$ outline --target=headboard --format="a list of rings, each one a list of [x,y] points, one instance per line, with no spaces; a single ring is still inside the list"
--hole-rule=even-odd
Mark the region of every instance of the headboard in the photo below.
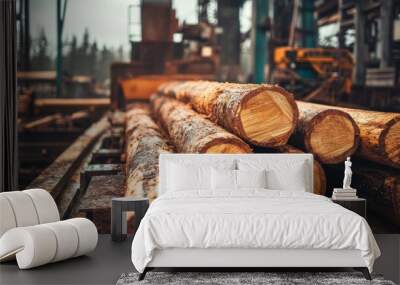
[[[166,154],[160,154],[159,161],[159,186],[158,191],[159,195],[165,192],[162,185],[165,185],[168,178],[167,169],[168,171],[168,162],[174,162],[179,164],[202,165],[214,165],[220,162],[232,162],[235,166],[238,159],[249,159],[266,160],[270,163],[279,162],[304,162],[306,166],[304,169],[307,183],[307,192],[313,193],[313,154],[238,154],[176,154],[168,153]]]

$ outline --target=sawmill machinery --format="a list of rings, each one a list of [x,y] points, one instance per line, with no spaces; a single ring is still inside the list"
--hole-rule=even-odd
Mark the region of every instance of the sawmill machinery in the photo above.
[[[310,100],[316,97],[322,93],[333,93],[328,97],[336,97],[343,94],[350,94],[352,85],[352,74],[354,63],[351,53],[347,49],[329,48],[308,48],[286,47],[277,47],[274,52],[274,70],[272,74],[272,80],[295,94],[299,98]]]

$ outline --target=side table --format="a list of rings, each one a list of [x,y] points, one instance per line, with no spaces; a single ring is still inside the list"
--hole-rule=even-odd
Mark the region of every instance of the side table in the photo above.
[[[127,228],[126,211],[135,211],[135,228],[137,229],[149,206],[149,199],[147,198],[121,197],[116,198],[112,198],[111,221],[111,237],[113,241],[124,241],[127,236]]]
[[[356,198],[352,199],[331,199],[333,202],[338,204],[345,208],[346,208],[356,213],[366,219],[367,215],[366,214],[366,199],[360,198]]]

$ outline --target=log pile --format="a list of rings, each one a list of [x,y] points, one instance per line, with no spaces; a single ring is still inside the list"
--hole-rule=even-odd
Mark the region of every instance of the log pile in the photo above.
[[[177,152],[188,153],[243,153],[256,152],[300,153],[305,152],[314,153],[314,193],[330,195],[332,184],[324,173],[333,167],[340,170],[335,179],[335,187],[340,187],[343,176],[343,167],[341,163],[349,156],[354,155],[368,162],[368,170],[364,167],[354,168],[354,187],[358,188],[360,195],[369,199],[369,208],[400,226],[400,194],[399,178],[395,168],[400,168],[400,114],[375,112],[293,101],[292,95],[277,86],[265,85],[220,83],[207,81],[193,81],[179,82],[175,81],[162,84],[156,93],[150,98],[151,114],[158,125],[151,119],[148,107],[137,107],[128,112],[127,134],[128,142],[128,167],[127,172],[133,185],[140,185],[143,174],[133,174],[137,163],[144,165],[149,160],[149,169],[156,169],[159,151],[172,151],[165,138],[171,143]],[[155,196],[154,191],[140,188],[129,190],[128,194]],[[157,154],[148,159],[143,153],[148,153],[152,151]],[[153,135],[161,141],[151,145]],[[374,166],[374,162],[385,166]],[[145,172],[146,167],[136,173]]]
[[[186,153],[247,153],[251,152],[251,148],[246,143],[236,136],[228,132],[194,111],[186,105],[170,97],[154,94],[150,99],[154,115],[168,135],[171,141],[179,152]]]
[[[157,125],[152,119],[150,115],[150,109],[148,105],[142,104],[134,104],[126,114],[126,156],[126,164],[127,184],[125,196],[143,197],[147,197],[151,200],[157,197],[156,188],[158,181],[158,159],[160,153],[165,153],[172,152],[173,149],[162,135],[161,131]]]
[[[370,111],[346,108],[341,108],[335,107],[335,109],[339,109],[351,115],[356,122],[360,129],[360,147],[358,150],[357,155],[366,160],[377,162],[381,164],[397,168],[400,168],[400,114],[398,113],[382,112]]]
[[[364,161],[354,161],[352,169],[352,187],[356,188],[359,196],[367,199],[367,204],[368,212],[372,213],[376,216],[384,217],[385,224],[390,223],[400,229],[400,174],[396,169],[387,167]],[[343,166],[331,165],[325,167],[328,179],[328,184],[331,190],[334,187],[341,187],[341,182],[343,178]]]
[[[374,212],[390,221],[398,227],[400,227],[400,173],[395,170],[383,167],[356,165],[353,170],[353,178],[352,183],[358,190],[360,195],[368,200],[368,208]]]
[[[230,83],[224,83],[205,81],[187,81],[185,82],[176,82],[166,83],[160,86],[159,91],[162,94],[171,96],[185,103],[189,103],[196,112],[206,115],[212,121],[246,141],[255,145],[269,147],[277,146],[286,144],[296,125],[298,116],[298,110],[292,95],[283,89],[275,85],[238,84]]]
[[[392,167],[400,168],[400,113],[381,112],[362,110],[358,109],[344,108],[332,106],[326,106],[318,104],[306,103],[297,101],[297,105],[299,106],[300,112],[305,109],[312,108],[323,110],[333,109],[334,110],[346,113],[351,116],[359,128],[360,132],[360,146],[357,151],[356,155],[366,160],[372,161]]]

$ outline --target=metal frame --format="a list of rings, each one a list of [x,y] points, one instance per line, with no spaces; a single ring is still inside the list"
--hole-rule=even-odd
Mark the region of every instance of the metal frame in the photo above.
[[[362,273],[365,279],[370,281],[372,280],[371,276],[367,267],[353,267],[354,270],[359,271]],[[146,276],[147,272],[151,271],[155,269],[155,267],[146,267],[143,272],[139,274],[138,281],[140,281],[144,280],[145,276]],[[263,269],[264,268],[246,268],[247,271],[251,272],[254,270],[261,271],[262,273]],[[216,271],[217,268],[207,268],[207,271],[213,272]],[[234,273],[235,272],[243,272],[243,269],[241,268],[237,268],[239,269],[233,270]],[[283,269],[281,268],[275,268],[278,269]],[[232,272],[232,271],[231,269],[229,272]],[[269,269],[270,268],[265,268],[267,269]],[[201,269],[204,270],[204,268]],[[266,271],[265,269],[263,270]]]
[[[269,0],[253,0],[253,7],[252,39],[253,51],[253,77],[255,83],[261,83],[265,81],[265,74],[264,72],[265,64],[268,63],[268,38],[266,32],[265,25],[268,19],[269,11]]]
[[[99,149],[93,153],[92,156],[91,164],[105,164],[109,163],[113,164],[117,164],[121,162],[121,156],[122,154],[121,149]]]
[[[90,164],[85,170],[81,172],[80,177],[80,189],[81,193],[85,193],[86,190],[89,185],[90,181],[93,176],[111,175],[115,175],[123,172],[123,169],[121,164]]]
[[[57,97],[61,97],[62,93],[62,86],[63,72],[62,51],[63,47],[62,38],[63,31],[65,19],[68,0],[64,0],[63,6],[62,4],[62,0],[57,0],[56,12],[57,16],[57,23],[56,21],[57,29],[57,48],[56,69],[57,73],[56,82],[56,93]]]

